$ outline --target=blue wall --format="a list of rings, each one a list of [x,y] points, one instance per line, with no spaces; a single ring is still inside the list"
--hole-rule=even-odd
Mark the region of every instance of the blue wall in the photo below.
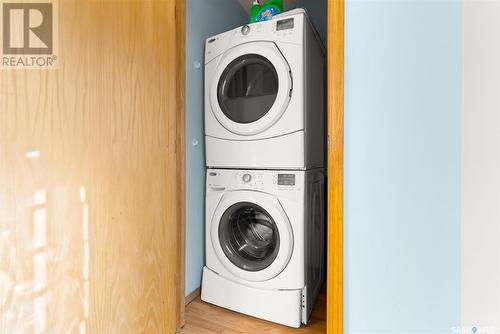
[[[462,69],[462,2],[444,1],[348,1],[346,5],[345,87],[345,324],[347,333],[451,333],[451,327],[460,325],[460,196]]]
[[[205,245],[204,238],[205,223],[204,218],[205,171],[204,132],[204,116],[203,93],[204,75],[203,71],[205,39],[216,34],[226,31],[246,23],[248,19],[248,15],[236,1],[220,0],[186,0],[186,7],[186,261],[186,284],[185,289],[186,295],[198,288],[201,282],[201,274],[205,261],[204,249]],[[201,66],[198,70],[195,66],[195,62],[199,62]],[[192,145],[194,140],[199,142],[197,146]]]

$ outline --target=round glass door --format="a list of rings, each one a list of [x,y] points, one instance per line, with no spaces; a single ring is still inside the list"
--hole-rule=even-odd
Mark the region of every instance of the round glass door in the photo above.
[[[224,70],[221,75],[218,83],[217,94],[218,103],[224,115],[232,121],[237,123],[244,124],[255,122],[265,116],[275,102],[278,92],[278,76],[275,68],[271,62],[266,58],[257,54],[245,54],[233,60]]]
[[[213,62],[215,68],[213,73],[209,70],[210,87],[208,92],[210,108],[218,122],[227,130],[236,135],[251,136],[264,132],[275,124],[285,112],[291,99],[293,90],[292,73],[290,67],[275,43],[255,41],[241,44],[229,49]]]
[[[237,267],[247,271],[260,271],[270,266],[276,258],[278,254],[280,243],[280,238],[277,226],[270,214],[260,206],[253,203],[241,202],[232,205],[225,211],[221,218],[218,230],[218,235],[221,248],[228,259]]]

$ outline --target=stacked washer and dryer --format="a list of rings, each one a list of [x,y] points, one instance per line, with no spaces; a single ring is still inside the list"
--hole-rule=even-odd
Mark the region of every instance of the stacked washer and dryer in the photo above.
[[[324,258],[325,100],[325,51],[303,8],[276,15],[272,20],[243,26],[207,39],[205,54],[205,119],[207,176],[206,187],[206,265],[203,270],[201,299],[213,304],[260,318],[294,327],[307,322],[324,279]]]

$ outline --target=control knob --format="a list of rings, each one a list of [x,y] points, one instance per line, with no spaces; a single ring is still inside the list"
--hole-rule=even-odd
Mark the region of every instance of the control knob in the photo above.
[[[242,180],[246,183],[250,182],[252,178],[250,174],[246,173],[248,174],[244,174],[242,177]]]
[[[248,35],[250,31],[250,26],[248,25],[244,25],[241,29],[241,33],[244,35]]]

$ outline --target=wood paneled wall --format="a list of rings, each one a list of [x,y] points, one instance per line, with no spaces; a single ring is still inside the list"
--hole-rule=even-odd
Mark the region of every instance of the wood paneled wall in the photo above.
[[[344,0],[328,0],[328,22],[327,41],[328,45],[327,62],[327,107],[328,147],[328,199],[327,203],[328,209],[327,219],[328,223],[327,270],[327,334],[343,334],[343,255],[343,204],[343,184],[344,120]]]
[[[0,70],[0,333],[173,333],[182,317],[178,296],[183,296],[183,270],[178,270],[182,256],[183,182],[183,53],[178,51],[184,28],[182,1],[98,0],[85,1],[59,0],[59,68],[55,70]]]

